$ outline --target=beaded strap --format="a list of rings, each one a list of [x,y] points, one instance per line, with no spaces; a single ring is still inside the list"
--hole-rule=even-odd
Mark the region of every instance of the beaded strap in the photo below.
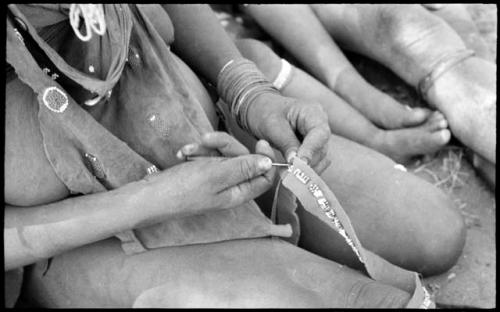
[[[417,87],[421,97],[426,100],[428,90],[429,90],[436,80],[446,72],[458,64],[471,56],[475,55],[475,52],[471,50],[462,50],[449,54],[440,59],[434,66],[432,70],[424,77],[420,80]]]

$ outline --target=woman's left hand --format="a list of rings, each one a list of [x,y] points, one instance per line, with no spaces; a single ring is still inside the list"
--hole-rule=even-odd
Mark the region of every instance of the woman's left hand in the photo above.
[[[200,143],[191,143],[183,146],[177,153],[177,158],[181,160],[191,157],[215,157],[219,156],[226,157],[235,157],[248,154],[251,152],[241,143],[228,133],[219,131],[215,131],[213,132],[209,132],[202,135]],[[259,140],[256,144],[255,149],[255,153],[267,156],[274,161],[275,159],[275,155],[273,150],[267,141],[263,140]]]
[[[319,104],[315,103],[307,103],[297,99],[285,97],[281,95],[272,93],[263,93],[256,98],[249,106],[247,114],[247,122],[250,132],[259,138],[267,140],[281,151],[288,162],[292,156],[297,156],[304,160],[319,173],[328,167],[331,162],[326,156],[328,148],[329,138],[331,134],[328,122],[327,115]]]

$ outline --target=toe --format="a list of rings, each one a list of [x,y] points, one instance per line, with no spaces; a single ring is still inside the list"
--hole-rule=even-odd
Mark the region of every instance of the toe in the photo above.
[[[408,111],[407,115],[404,122],[404,126],[414,126],[418,125],[422,123],[428,118],[431,113],[431,111],[427,109],[423,108],[411,108],[408,106],[406,106]]]
[[[446,119],[443,114],[437,111],[432,113],[432,114],[427,121],[426,125],[430,131],[435,131],[443,129],[445,129],[448,127],[448,123]]]
[[[439,136],[438,137],[436,140],[440,145],[444,145],[448,143],[451,137],[451,132],[447,129],[443,129],[435,133]]]

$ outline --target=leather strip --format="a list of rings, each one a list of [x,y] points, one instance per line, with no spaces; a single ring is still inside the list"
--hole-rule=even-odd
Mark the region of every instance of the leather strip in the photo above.
[[[293,193],[307,211],[312,214],[331,227],[337,232],[342,235],[363,264],[369,276],[375,280],[398,288],[410,293],[412,297],[407,304],[406,308],[434,308],[434,304],[430,299],[430,295],[424,287],[418,273],[406,270],[394,265],[372,252],[364,248],[361,244],[347,215],[334,194],[320,177],[303,161],[296,156],[288,170],[283,170],[281,174],[283,187],[287,189]]]

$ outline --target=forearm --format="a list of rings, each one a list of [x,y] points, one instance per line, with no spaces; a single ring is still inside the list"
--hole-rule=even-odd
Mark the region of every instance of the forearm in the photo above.
[[[5,270],[11,269],[33,263],[42,259],[48,258],[74,248],[104,239],[148,221],[146,217],[147,213],[140,213],[140,209],[134,209],[140,204],[135,196],[138,185],[133,183],[116,190],[95,194],[76,197],[45,205],[30,207],[16,207],[6,206],[5,213],[4,236]]]
[[[340,49],[337,46],[308,5],[249,5],[245,7],[245,12],[249,13],[257,22],[263,28],[276,40],[298,59],[307,69],[311,73],[320,80],[331,87],[333,87],[340,72],[344,70],[347,66],[351,66]]]
[[[232,59],[240,58],[241,55],[230,38],[220,24],[212,10],[208,5],[163,5],[173,23],[175,31],[175,39],[172,46],[178,56],[182,58],[190,67],[210,81],[215,87],[218,73],[224,65]]]

